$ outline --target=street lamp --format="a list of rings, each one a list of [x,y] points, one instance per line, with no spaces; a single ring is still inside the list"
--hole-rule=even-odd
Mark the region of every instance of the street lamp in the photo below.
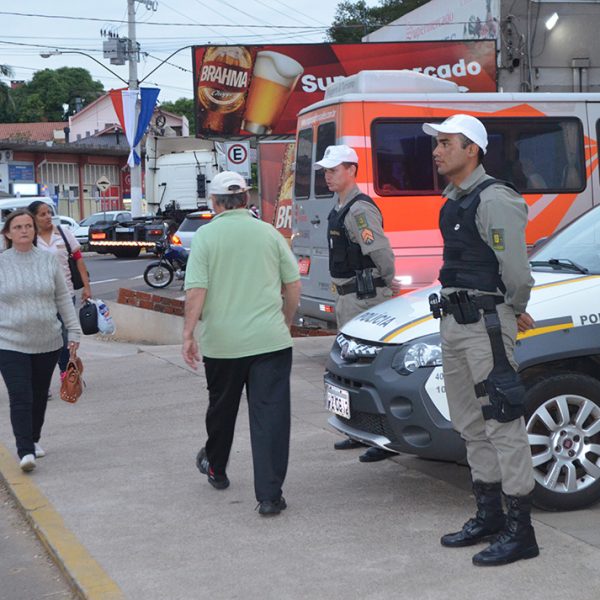
[[[39,55],[43,58],[49,58],[52,56],[56,56],[66,54],[79,54],[88,57],[117,78],[124,83],[128,85],[128,81],[124,79],[112,70],[107,67],[103,63],[92,56],[84,52],[72,50],[66,51],[54,50],[42,52]]]

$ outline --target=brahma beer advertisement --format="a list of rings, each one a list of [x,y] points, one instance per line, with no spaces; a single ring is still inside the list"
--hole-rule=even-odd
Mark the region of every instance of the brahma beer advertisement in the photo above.
[[[302,108],[323,99],[326,86],[337,79],[364,70],[408,69],[451,80],[473,92],[496,91],[496,41],[449,41],[386,43],[235,46],[197,46],[193,48],[194,80],[197,136],[240,135],[291,134],[295,132],[297,114]]]

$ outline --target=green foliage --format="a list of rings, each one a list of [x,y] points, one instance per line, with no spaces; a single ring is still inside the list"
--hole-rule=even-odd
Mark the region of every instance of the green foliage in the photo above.
[[[14,101],[12,97],[10,87],[4,82],[0,81],[0,122],[3,122],[2,116],[10,114],[8,113],[14,109]],[[8,77],[12,77],[13,75],[12,69],[7,65],[0,64],[0,76]]]
[[[32,80],[21,87],[11,91],[10,95],[14,103],[12,107],[2,104],[0,94],[0,122],[11,122],[61,121],[65,119],[68,114],[74,114],[76,98],[81,98],[81,103],[83,107],[92,102],[104,93],[104,88],[102,82],[93,80],[87,69],[63,67],[56,70],[46,69],[37,72],[33,75]],[[63,108],[63,103],[69,106],[66,114]]]
[[[340,43],[352,43],[361,42],[362,37],[384,25],[388,24],[429,1],[430,0],[380,0],[377,6],[369,7],[364,0],[358,0],[354,2],[346,0],[338,4],[333,23],[327,33],[329,41]]]
[[[182,115],[188,118],[190,135],[191,136],[195,135],[194,103],[193,99],[181,98],[173,102],[162,102],[159,109],[163,109],[168,112],[178,115]]]

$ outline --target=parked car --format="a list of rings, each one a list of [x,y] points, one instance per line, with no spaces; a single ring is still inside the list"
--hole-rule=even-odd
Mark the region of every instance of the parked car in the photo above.
[[[518,336],[515,355],[526,390],[525,420],[533,459],[535,482],[534,501],[540,507],[551,510],[578,509],[600,500],[600,207],[596,207],[541,244],[530,256],[535,283],[527,310],[537,322],[535,328]],[[338,335],[330,354],[325,375],[326,406],[333,414],[328,421],[334,428],[352,438],[373,446],[433,459],[461,462],[465,460],[465,444],[452,427],[445,393],[438,321],[429,312],[428,296],[440,288],[433,286],[387,301],[359,315],[344,326]]]
[[[109,221],[115,221],[122,222],[130,220],[132,216],[131,212],[125,211],[105,211],[101,212],[95,213],[83,219],[78,226],[73,232],[77,240],[83,248],[88,245],[88,237],[89,227],[100,222]]]
[[[186,216],[173,236],[172,235],[171,243],[175,245],[180,245],[189,250],[191,246],[192,239],[196,231],[202,226],[210,222],[215,214],[212,211],[207,209],[190,213]]]
[[[77,228],[79,227],[79,223],[74,219],[70,217],[62,215],[59,215],[58,218],[61,221],[57,224],[59,225],[68,228],[73,231]]]

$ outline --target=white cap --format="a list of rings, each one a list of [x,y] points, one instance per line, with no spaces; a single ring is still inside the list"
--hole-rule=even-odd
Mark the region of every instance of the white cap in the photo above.
[[[313,168],[316,170],[323,168],[333,168],[344,162],[354,163],[358,164],[358,157],[355,151],[350,147],[346,145],[336,145],[334,146],[328,146],[325,151],[323,158],[319,161],[315,162]]]
[[[214,177],[210,184],[209,191],[210,195],[225,195],[234,194],[246,191],[248,188],[246,181],[239,173],[230,171],[223,171]]]
[[[476,118],[472,116],[464,114],[457,114],[448,118],[440,124],[428,123],[423,124],[423,131],[429,135],[436,137],[439,133],[456,134],[463,134],[473,142],[478,145],[485,154],[487,150],[488,141],[487,132],[483,124]]]

